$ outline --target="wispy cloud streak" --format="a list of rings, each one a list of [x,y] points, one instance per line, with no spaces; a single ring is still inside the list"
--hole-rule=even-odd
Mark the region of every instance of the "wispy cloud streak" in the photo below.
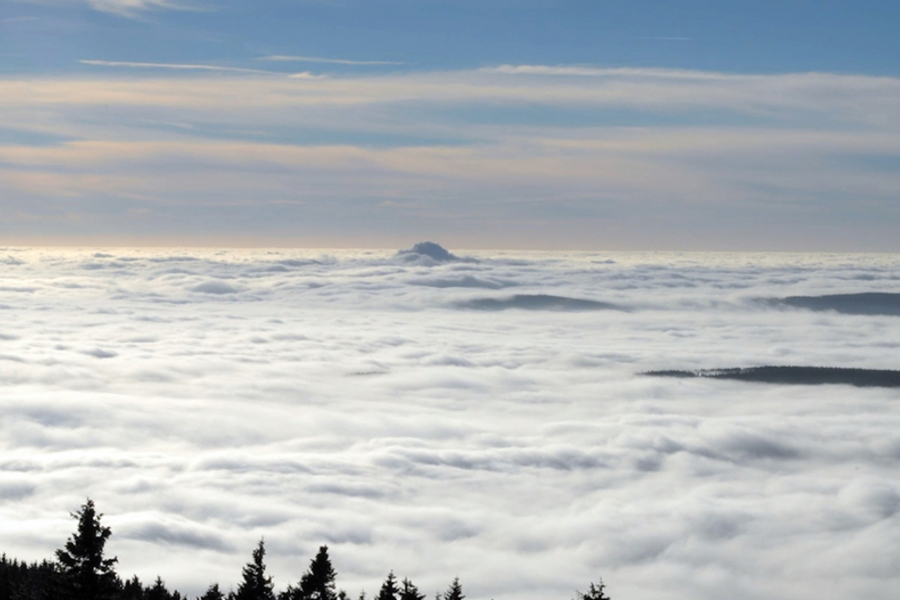
[[[368,220],[390,230],[402,215],[416,228],[431,223],[458,229],[475,213],[487,229],[516,218],[522,243],[597,245],[614,239],[630,248],[639,239],[653,247],[678,247],[701,240],[702,247],[731,247],[740,237],[748,248],[761,248],[753,231],[768,230],[762,248],[825,249],[823,240],[857,240],[845,249],[896,249],[896,237],[887,226],[895,217],[900,178],[893,167],[900,158],[900,79],[816,73],[749,75],[662,69],[605,69],[581,66],[510,65],[469,71],[317,76],[311,74],[231,73],[228,66],[96,60],[86,64],[136,69],[126,77],[0,79],[4,113],[19,128],[0,149],[1,190],[10,205],[23,209],[5,213],[10,228],[22,214],[34,228],[46,218],[31,211],[35,198],[68,198],[68,212],[97,195],[171,206],[173,214],[190,213],[192,206],[305,205],[316,217],[304,221],[338,229],[341,219],[362,196],[372,200]],[[204,77],[152,75],[140,72],[152,68],[211,73]],[[267,227],[290,228],[298,213],[259,223]],[[849,221],[867,229],[867,236],[840,236]],[[645,215],[682,226],[648,230]],[[605,236],[572,233],[587,222],[605,230]],[[756,227],[743,227],[747,213],[755,215]],[[716,217],[724,227],[700,227]],[[605,216],[616,213],[618,225]]]
[[[183,3],[170,0],[87,0],[87,4],[92,8],[98,11],[124,17],[133,17],[142,12],[157,9],[180,10],[192,10],[192,7]]]
[[[355,60],[300,56],[278,55],[271,55],[269,56],[260,57],[256,60],[280,62],[299,62],[318,63],[348,65],[371,66],[386,65],[402,65],[406,63],[395,61],[371,60]]]
[[[31,16],[19,16],[21,17],[0,18],[0,23],[4,24],[8,24],[20,22],[24,22],[33,21],[37,20],[37,17]]]
[[[230,72],[283,75],[283,73],[265,70],[213,65],[193,64],[163,63],[101,60],[82,59],[78,61],[82,64],[97,66],[154,69],[191,70]]]

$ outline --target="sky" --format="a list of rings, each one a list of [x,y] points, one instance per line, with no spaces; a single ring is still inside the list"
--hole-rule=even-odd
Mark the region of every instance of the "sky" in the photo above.
[[[400,247],[428,238],[467,248],[673,250],[896,251],[900,173],[900,43],[895,35],[900,9],[895,2],[556,1],[552,0],[420,1],[11,0],[0,5],[0,237],[12,244]]]
[[[0,547],[10,555],[35,561],[52,555],[72,531],[71,513],[90,495],[114,531],[110,546],[121,571],[199,595],[212,580],[232,586],[261,536],[277,587],[296,581],[321,543],[329,544],[342,588],[373,593],[391,568],[432,595],[459,575],[469,598],[564,600],[603,576],[612,597],[640,600],[895,598],[900,568],[897,390],[644,377],[643,371],[787,365],[896,369],[897,316],[809,312],[760,299],[866,292],[900,293],[896,252],[900,251],[900,6],[897,2],[440,0],[213,1],[205,0],[9,0],[0,2],[0,517]],[[464,259],[445,262],[395,251],[423,240],[438,241]],[[542,294],[598,302],[591,311],[531,310]]]
[[[328,544],[341,589],[372,598],[389,571],[412,580],[431,599],[457,576],[470,600],[570,600],[602,576],[610,598],[636,600],[815,600],[834,597],[894,600],[900,583],[900,389],[809,386],[643,376],[647,370],[794,365],[896,369],[900,317],[810,311],[776,305],[771,298],[865,292],[900,293],[896,255],[454,251],[463,260],[440,262],[421,256],[376,250],[4,248],[0,257],[0,547],[10,558],[51,559],[77,525],[70,516],[90,495],[113,534],[105,548],[122,576],[152,582],[157,576],[192,599],[216,581],[225,591],[236,584],[259,539],[266,539],[266,564],[278,590],[297,582],[321,544]],[[549,310],[527,300],[539,294],[596,302],[595,310]]]

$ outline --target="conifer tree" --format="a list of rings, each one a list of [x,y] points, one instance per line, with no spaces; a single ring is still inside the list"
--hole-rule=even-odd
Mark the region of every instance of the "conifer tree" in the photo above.
[[[146,592],[146,600],[170,600],[171,596],[167,589],[163,580],[158,576],[155,581],[153,586]]]
[[[88,499],[79,512],[71,515],[79,521],[77,531],[66,543],[64,548],[56,552],[62,574],[61,597],[67,600],[105,600],[112,597],[118,590],[118,578],[114,571],[113,566],[117,561],[116,557],[108,559],[104,558],[104,546],[111,534],[111,529],[100,524],[101,515],[97,513],[92,499]]]
[[[377,600],[397,600],[400,591],[397,585],[397,581],[393,571],[390,571],[380,590]]]
[[[262,538],[252,554],[252,561],[245,566],[242,573],[243,579],[234,596],[235,600],[275,600],[272,578],[266,576],[266,568],[264,562],[265,550]]]
[[[217,582],[213,584],[211,584],[204,594],[197,600],[225,600],[225,595],[221,591]]]
[[[590,583],[589,591],[585,593],[577,592],[576,600],[610,600],[609,596],[605,595],[604,590],[606,587],[601,578],[598,584]]]
[[[309,569],[302,577],[299,585],[291,596],[291,600],[338,600],[335,585],[336,573],[329,558],[327,546],[322,545],[315,558],[311,561]]]
[[[399,600],[424,600],[426,596],[425,594],[419,592],[418,588],[407,578],[404,578],[400,592]]]
[[[456,577],[451,584],[447,591],[443,596],[443,600],[463,600],[465,597],[462,592],[461,584],[459,583],[459,579],[460,578]]]
[[[118,600],[144,600],[144,588],[136,574],[132,578],[124,583],[118,596]]]

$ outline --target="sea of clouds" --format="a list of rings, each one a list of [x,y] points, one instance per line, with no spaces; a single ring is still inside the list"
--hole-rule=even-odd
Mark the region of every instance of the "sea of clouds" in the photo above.
[[[212,582],[235,585],[255,543],[263,536],[277,589],[297,581],[320,544],[329,545],[342,589],[374,593],[390,569],[432,594],[458,575],[470,599],[565,600],[602,576],[616,600],[894,598],[900,586],[900,390],[841,386],[798,386],[642,376],[648,370],[790,365],[897,368],[900,349],[900,317],[805,311],[764,299],[869,292],[900,293],[900,256],[868,255],[458,252],[461,261],[383,251],[86,249],[0,249],[0,550],[30,560],[51,557],[75,528],[69,514],[91,496],[114,532],[108,546],[122,576],[163,577],[170,588],[198,595]]]

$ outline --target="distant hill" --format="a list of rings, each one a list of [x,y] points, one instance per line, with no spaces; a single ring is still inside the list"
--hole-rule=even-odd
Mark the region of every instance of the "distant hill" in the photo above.
[[[695,371],[677,370],[649,371],[642,374],[650,376],[677,377],[702,377],[718,379],[730,379],[753,382],[814,385],[827,384],[843,384],[861,387],[900,387],[900,371],[851,368],[801,366],[762,366],[758,367],[699,370]]]
[[[873,293],[842,294],[813,296],[792,296],[767,300],[771,304],[799,308],[816,311],[833,311],[846,314],[867,315],[883,315],[900,316],[900,293]]]

